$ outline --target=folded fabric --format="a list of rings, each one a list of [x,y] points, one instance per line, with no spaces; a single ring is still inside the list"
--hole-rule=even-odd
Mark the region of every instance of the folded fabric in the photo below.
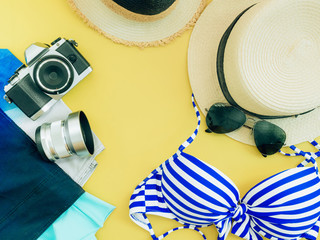
[[[114,209],[115,207],[99,199],[88,193],[84,193],[75,203],[52,224],[37,240],[89,240],[96,239],[95,234],[98,229],[102,227],[104,222]]]
[[[115,207],[95,197],[88,193],[83,193],[83,190],[75,184],[81,193],[79,198],[74,198],[74,204],[65,202],[65,208],[55,214],[52,218],[48,218],[48,224],[42,228],[37,229],[38,240],[65,240],[96,239],[94,236],[98,229],[102,227],[106,219],[114,209]],[[36,148],[29,137],[34,140],[34,132],[35,128],[45,122],[49,122],[64,118],[72,111],[61,101],[58,102],[50,114],[46,114],[37,121],[33,121],[25,116],[20,109],[13,104],[9,104],[0,99],[0,109],[4,110],[22,129],[30,137],[24,136],[31,142],[34,149]],[[93,157],[89,158],[81,158],[76,156],[57,162],[59,166],[81,185],[83,185],[91,175],[97,164]],[[22,63],[9,51],[5,49],[0,49],[0,63],[0,94],[4,94],[3,88],[7,83],[8,79]],[[41,215],[41,209],[35,209],[36,202],[32,203],[30,199],[30,203],[21,209],[27,213],[31,211]],[[17,239],[16,236],[23,236],[17,233],[19,235],[13,235],[12,230],[6,229],[10,232],[6,233],[0,230],[0,238],[5,237],[5,239]],[[95,146],[98,146],[95,150],[95,156],[103,150],[103,146],[96,136],[94,136]],[[5,191],[1,192],[1,184],[0,186],[0,204],[5,204],[4,199],[11,197]],[[21,229],[29,228],[30,224],[35,224],[24,221]],[[61,191],[68,195],[68,188],[59,187],[59,192]],[[48,215],[44,215],[39,221],[38,225],[43,222]],[[3,151],[15,152],[17,151],[3,148]],[[26,235],[27,239],[36,239],[35,237]],[[42,161],[46,164],[53,165],[59,169],[55,164]],[[9,179],[16,176],[8,176]],[[67,175],[60,171],[62,175]],[[25,177],[29,177],[26,172]],[[46,197],[51,199],[51,195]],[[10,224],[10,219],[6,220]],[[36,151],[35,155],[39,155]],[[0,163],[0,171],[1,169],[1,161]],[[31,170],[30,174],[34,174]],[[2,226],[0,221],[0,227]]]
[[[84,193],[84,190],[76,183],[59,167],[54,163],[43,160],[37,150],[35,143],[0,109],[0,140],[1,138],[0,150],[0,238],[8,240],[25,239],[31,240],[36,239],[63,213]]]
[[[58,101],[50,110],[35,121],[34,121],[29,118],[14,104],[9,104],[3,99],[4,91],[4,86],[8,83],[8,79],[14,74],[15,70],[23,64],[7,49],[0,49],[0,107],[16,124],[34,140],[35,138],[35,132],[36,128],[46,122],[50,122],[65,119],[71,111],[64,103],[62,100]],[[100,140],[93,133],[95,147],[94,154],[90,157],[85,157],[73,156],[60,160],[56,162],[70,177],[80,185],[83,186],[92,174],[96,167],[97,163],[94,158],[104,149],[104,147]]]

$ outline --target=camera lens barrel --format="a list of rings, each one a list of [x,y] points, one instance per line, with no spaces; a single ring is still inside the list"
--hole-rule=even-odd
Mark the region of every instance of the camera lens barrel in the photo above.
[[[50,123],[46,123],[42,125],[37,128],[35,138],[37,147],[42,156],[46,159],[53,161],[63,158],[65,158],[75,154],[81,157],[85,156],[89,156],[93,154],[94,150],[94,144],[93,135],[87,118],[84,112],[80,111],[69,114],[66,120],[57,121]]]
[[[55,56],[49,56],[47,57],[43,57],[35,66],[33,79],[34,77],[35,82],[41,90],[49,94],[59,94],[63,93],[69,89],[73,82],[74,76],[71,64],[67,61],[61,57]]]

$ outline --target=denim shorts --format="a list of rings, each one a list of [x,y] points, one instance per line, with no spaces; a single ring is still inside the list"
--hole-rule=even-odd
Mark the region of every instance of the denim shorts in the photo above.
[[[42,159],[38,152],[34,142],[18,127],[6,115],[0,108],[0,239],[13,240],[22,239],[31,240],[36,239],[64,212],[84,193],[84,190],[67,175],[63,170],[53,163]]]

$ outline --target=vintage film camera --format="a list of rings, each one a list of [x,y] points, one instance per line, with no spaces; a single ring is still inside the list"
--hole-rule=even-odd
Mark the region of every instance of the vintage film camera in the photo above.
[[[93,70],[87,61],[76,48],[78,44],[73,40],[69,40],[58,38],[49,45],[41,43],[34,43],[25,50],[25,55],[26,65],[23,65],[15,71],[15,74],[9,79],[9,83],[4,88],[5,94],[5,98],[9,103],[13,102],[29,117],[33,120],[35,120],[48,110],[60,99]]]

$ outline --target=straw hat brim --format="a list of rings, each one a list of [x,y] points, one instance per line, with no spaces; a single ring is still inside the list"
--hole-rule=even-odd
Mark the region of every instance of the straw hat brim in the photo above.
[[[136,21],[125,17],[117,13],[108,7],[100,0],[68,0],[69,4],[88,25],[96,30],[103,35],[109,38],[115,42],[131,46],[136,46],[143,47],[163,45],[170,42],[186,30],[192,28],[206,5],[206,0],[178,0],[174,8],[167,15],[160,19],[153,21]]]
[[[257,0],[214,0],[207,7],[197,22],[192,33],[189,45],[188,56],[188,67],[190,83],[197,102],[203,114],[206,115],[206,109],[209,109],[214,103],[223,102],[227,102],[222,92],[217,78],[216,67],[216,59],[218,47],[221,39],[224,33],[229,26],[240,13],[247,8],[258,2]],[[296,117],[291,117],[282,119],[268,120],[282,128],[286,133],[287,136],[286,145],[296,144],[314,139],[320,135],[320,109],[319,107],[310,112]],[[245,127],[243,127],[227,135],[236,140],[247,144],[254,145],[252,130]]]

